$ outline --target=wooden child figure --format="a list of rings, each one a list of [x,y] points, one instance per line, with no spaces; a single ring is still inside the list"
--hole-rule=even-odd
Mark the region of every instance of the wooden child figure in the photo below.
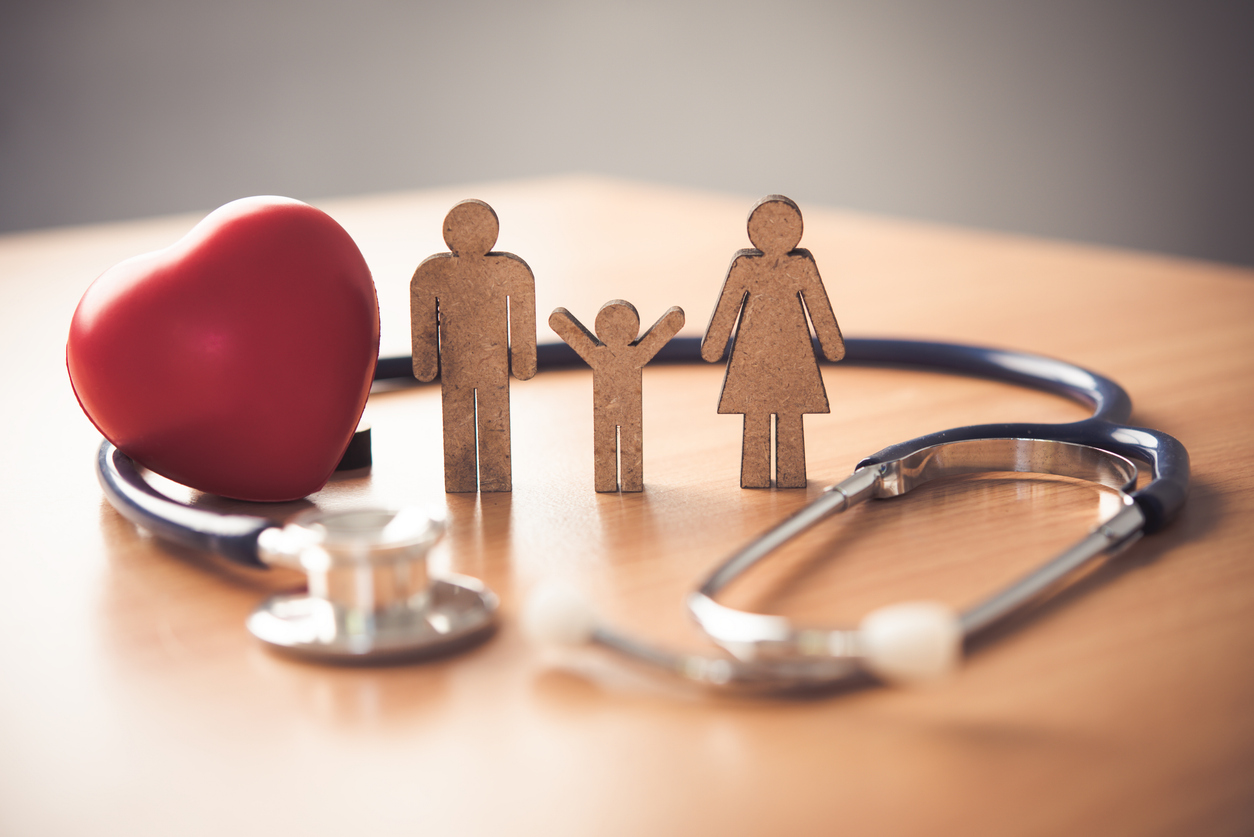
[[[811,252],[797,247],[803,233],[802,215],[794,201],[774,194],[757,202],[748,219],[748,236],[755,249],[740,250],[732,262],[700,349],[703,359],[712,363],[722,359],[729,340],[734,338],[718,410],[719,414],[744,414],[741,480],[743,488],[766,488],[771,485],[771,420],[775,419],[776,486],[782,488],[803,488],[807,485],[802,418],[804,413],[826,413],[830,411],[806,316],[812,322],[825,358],[836,362],[844,357],[844,341]]]
[[[636,308],[624,300],[612,300],[601,307],[595,319],[595,336],[564,308],[555,309],[549,319],[550,327],[584,359],[593,370],[594,404],[594,483],[596,492],[614,492],[621,489],[622,493],[643,491],[642,415],[642,369],[684,324],[684,312],[678,307],[672,307],[637,340],[640,322]],[[618,465],[621,457],[621,475]]]
[[[489,252],[497,239],[500,223],[491,207],[480,200],[466,200],[453,207],[444,220],[443,236],[451,252],[434,255],[421,262],[411,281],[411,326],[413,374],[419,381],[429,381],[440,375],[442,392],[445,485],[447,492],[510,491],[512,484],[509,399],[509,374],[526,381],[536,373],[536,340],[534,276],[525,261],[510,253]]]

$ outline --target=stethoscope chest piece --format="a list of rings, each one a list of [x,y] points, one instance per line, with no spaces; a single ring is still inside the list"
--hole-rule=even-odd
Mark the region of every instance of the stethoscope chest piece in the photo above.
[[[271,596],[248,618],[247,627],[253,635],[276,650],[326,662],[388,662],[451,653],[485,638],[495,629],[498,598],[476,579],[452,575],[430,578],[427,565],[429,552],[445,531],[443,519],[413,507],[401,509],[364,509],[336,512],[313,511],[299,516],[283,527],[266,530],[258,540],[258,550],[265,563],[301,569],[308,577],[308,593]]]

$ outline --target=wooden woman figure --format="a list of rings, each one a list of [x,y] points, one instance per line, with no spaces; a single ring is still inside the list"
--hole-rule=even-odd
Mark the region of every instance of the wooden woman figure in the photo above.
[[[797,247],[804,230],[800,210],[790,198],[771,194],[757,203],[748,217],[748,237],[756,249],[741,250],[734,256],[701,347],[702,358],[712,363],[721,359],[730,341],[731,353],[718,410],[720,414],[744,414],[741,480],[742,488],[770,488],[771,418],[775,417],[776,486],[782,488],[802,488],[807,485],[802,417],[806,413],[826,413],[830,410],[806,318],[812,322],[825,358],[836,362],[845,356],[843,338],[811,252]]]
[[[621,492],[639,492],[643,490],[642,418],[642,369],[684,324],[684,312],[678,307],[669,308],[658,321],[637,339],[640,323],[636,308],[624,300],[612,300],[601,307],[595,321],[595,336],[564,308],[555,309],[549,319],[550,327],[582,357],[593,370],[594,404],[594,487],[597,492],[619,491],[619,462],[621,458]]]

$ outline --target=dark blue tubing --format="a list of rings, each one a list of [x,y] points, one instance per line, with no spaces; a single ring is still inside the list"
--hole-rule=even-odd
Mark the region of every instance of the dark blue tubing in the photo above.
[[[1148,465],[1153,479],[1131,495],[1147,519],[1144,532],[1150,535],[1169,523],[1186,501],[1190,469],[1188,452],[1179,441],[1163,432],[1125,425],[1133,408],[1127,392],[1112,380],[1063,361],[1023,353],[963,345],[897,340],[847,339],[845,360],[860,363],[880,363],[943,371],[998,380],[1058,394],[1088,406],[1094,413],[1087,419],[1069,423],[998,423],[968,426],[939,431],[890,446],[862,460],[857,467],[891,461],[924,448],[950,442],[994,438],[1041,439],[1068,442],[1106,450]]]
[[[126,518],[160,537],[190,547],[215,552],[244,565],[264,567],[257,554],[257,540],[262,530],[282,524],[264,517],[222,513],[196,508],[176,501],[158,492],[145,481],[130,458],[118,450],[109,441],[104,441],[98,453],[97,470],[98,479],[109,502]]]
[[[848,338],[844,363],[877,364],[987,378],[1045,391],[1077,401],[1093,411],[1091,417],[1072,423],[999,423],[950,428],[890,446],[862,460],[858,467],[894,460],[921,449],[948,442],[995,438],[1027,438],[1070,442],[1109,451],[1148,465],[1152,480],[1131,495],[1146,517],[1146,535],[1164,527],[1185,503],[1189,478],[1189,457],[1183,445],[1166,433],[1124,425],[1131,413],[1131,402],[1125,390],[1110,379],[1063,361],[1024,353],[954,344],[921,341]],[[157,535],[194,548],[212,550],[245,565],[261,566],[256,545],[260,532],[279,523],[264,517],[213,512],[188,506],[165,497],[146,483],[132,461],[106,441],[101,445],[97,473],[109,502],[129,519]],[[585,367],[583,360],[565,343],[550,343],[537,346],[538,371]],[[673,338],[654,358],[653,363],[684,364],[701,362],[699,337]],[[413,380],[410,357],[379,358],[375,380]]]

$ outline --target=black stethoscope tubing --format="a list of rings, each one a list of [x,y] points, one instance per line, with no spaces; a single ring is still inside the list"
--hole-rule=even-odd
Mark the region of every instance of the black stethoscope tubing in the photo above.
[[[908,453],[942,443],[976,439],[1019,438],[1064,441],[1110,451],[1150,466],[1150,482],[1130,494],[1145,516],[1144,533],[1151,534],[1166,525],[1185,503],[1189,477],[1189,456],[1182,443],[1163,432],[1125,425],[1131,413],[1131,401],[1125,390],[1110,379],[1064,361],[1019,352],[937,342],[888,339],[847,338],[844,363],[879,364],[931,371],[943,371],[1001,381],[1057,394],[1083,404],[1094,411],[1090,417],[1071,423],[995,423],[952,428],[894,444],[862,460],[857,467],[895,460]],[[107,499],[123,516],[161,537],[190,547],[215,552],[244,565],[265,567],[258,556],[257,539],[262,531],[282,524],[268,517],[216,512],[177,502],[153,488],[130,458],[105,441],[97,454],[98,477]],[[548,343],[537,346],[538,371],[584,367],[582,359],[565,343]],[[700,337],[676,337],[663,347],[652,363],[700,363]],[[410,357],[385,357],[378,360],[374,380],[413,380]]]

